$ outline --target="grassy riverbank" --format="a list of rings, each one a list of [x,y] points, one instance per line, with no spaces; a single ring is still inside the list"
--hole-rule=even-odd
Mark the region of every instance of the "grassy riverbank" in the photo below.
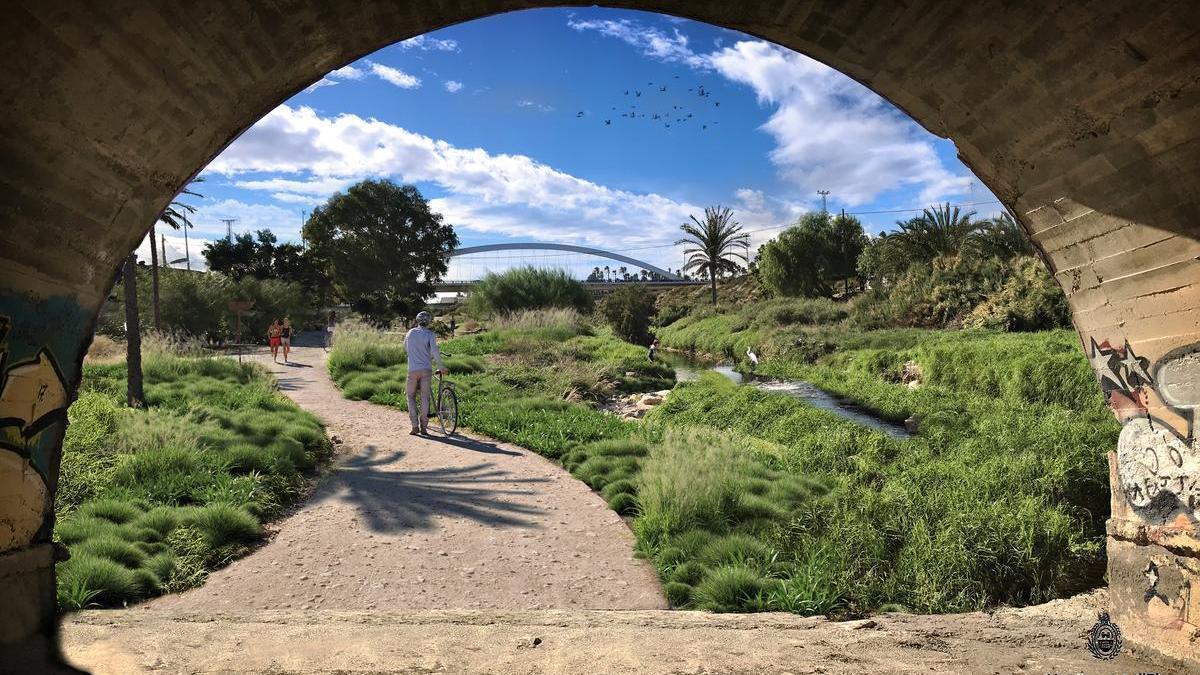
[[[133,410],[124,405],[125,363],[86,364],[78,400],[70,407],[56,505],[56,538],[69,547],[71,559],[58,565],[58,601],[63,610],[94,606],[114,606],[199,585],[210,571],[243,554],[263,536],[262,525],[303,495],[311,473],[332,451],[321,424],[275,390],[273,379],[261,368],[229,359],[178,356],[152,345],[143,353],[148,410]]]
[[[830,307],[798,308],[781,304],[755,313],[758,329],[776,341],[767,351],[762,370],[811,380],[892,420],[918,415],[922,430],[914,439],[894,440],[787,396],[734,385],[715,375],[679,387],[642,425],[621,421],[593,407],[602,395],[641,385],[643,390],[663,388],[662,372],[647,363],[642,350],[589,327],[574,314],[525,314],[486,333],[446,342],[462,395],[464,425],[556,459],[631,518],[640,551],[655,563],[673,606],[721,611],[781,610],[802,613],[849,613],[897,607],[920,612],[949,612],[1042,601],[1101,583],[1107,488],[1104,453],[1115,444],[1117,428],[1105,413],[1083,357],[1065,332],[1021,335],[908,330],[860,334],[840,333],[826,325],[806,329],[796,314],[811,310],[815,322],[828,321]],[[347,395],[403,408],[403,355],[374,337],[346,335],[336,343],[329,367]],[[732,318],[714,315],[704,320],[731,324],[708,334],[715,344],[738,344]],[[900,383],[906,364],[925,379],[916,391]],[[813,359],[811,345],[820,343],[822,356]]]

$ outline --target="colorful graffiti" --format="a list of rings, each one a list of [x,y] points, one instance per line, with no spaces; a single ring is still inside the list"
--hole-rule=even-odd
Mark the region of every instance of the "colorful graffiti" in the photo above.
[[[1174,525],[1191,529],[1200,520],[1200,455],[1194,437],[1194,412],[1200,405],[1200,350],[1191,347],[1166,354],[1152,365],[1148,359],[1135,353],[1127,340],[1119,348],[1106,341],[1098,343],[1093,337],[1090,344],[1089,356],[1110,408],[1123,425],[1118,443],[1117,460],[1121,491],[1139,516],[1155,525]]]
[[[71,299],[60,296],[40,300],[19,296],[0,296],[0,552],[23,545],[48,529],[62,437],[66,427],[66,414],[70,401],[71,383],[62,363],[75,364],[84,341],[84,334],[90,316]]]

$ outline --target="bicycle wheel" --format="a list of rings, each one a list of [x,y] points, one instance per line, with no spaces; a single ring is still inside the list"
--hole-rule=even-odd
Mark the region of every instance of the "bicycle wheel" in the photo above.
[[[457,427],[457,418],[458,410],[457,397],[455,391],[449,388],[443,388],[439,391],[437,403],[437,413],[438,423],[444,434],[448,436],[453,435]]]

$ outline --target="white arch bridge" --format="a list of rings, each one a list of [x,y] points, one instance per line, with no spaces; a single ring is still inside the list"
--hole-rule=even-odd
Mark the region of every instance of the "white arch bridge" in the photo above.
[[[640,260],[618,253],[596,248],[566,244],[531,242],[493,244],[459,248],[450,253],[450,258],[501,251],[555,251],[581,254],[605,258],[621,262],[650,272],[655,278],[651,280],[637,282],[654,287],[665,287],[696,284],[701,282],[685,280],[670,271]],[[467,291],[475,282],[471,280],[448,280],[437,284],[436,291],[441,292]],[[591,281],[583,283],[594,290],[603,291],[630,282]]]

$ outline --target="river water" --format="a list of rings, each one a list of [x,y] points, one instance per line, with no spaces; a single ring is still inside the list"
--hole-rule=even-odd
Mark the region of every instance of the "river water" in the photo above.
[[[840,416],[850,421],[898,439],[910,438],[911,434],[903,426],[878,417],[852,404],[843,401],[806,381],[745,374],[735,370],[734,366],[708,363],[676,353],[663,354],[664,361],[675,368],[676,378],[680,383],[698,379],[703,372],[710,371],[719,373],[739,385],[752,386],[764,391],[789,395],[813,406]]]

